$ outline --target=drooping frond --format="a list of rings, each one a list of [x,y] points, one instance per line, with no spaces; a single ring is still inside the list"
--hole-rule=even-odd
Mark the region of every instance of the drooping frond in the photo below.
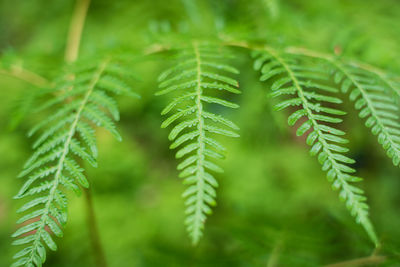
[[[359,112],[359,116],[366,119],[365,124],[368,128],[371,128],[371,132],[378,137],[378,141],[386,151],[388,156],[392,159],[394,166],[400,165],[400,129],[399,114],[400,94],[400,81],[394,79],[385,73],[372,66],[357,62],[340,60],[332,56],[303,49],[295,49],[288,49],[292,53],[308,57],[313,57],[328,62],[331,66],[334,77],[334,81],[339,84],[343,93],[349,93],[349,97],[351,101],[355,101],[355,107]]]
[[[283,55],[272,49],[266,48],[253,54],[256,58],[254,65],[256,70],[261,70],[262,75],[260,81],[272,81],[272,97],[286,97],[276,105],[277,110],[289,109],[296,109],[288,118],[288,123],[292,126],[299,122],[299,126],[296,132],[297,136],[307,135],[306,143],[311,146],[310,154],[317,156],[323,170],[327,172],[327,179],[332,182],[333,189],[340,190],[339,196],[341,200],[345,201],[347,207],[358,223],[362,225],[373,242],[377,244],[377,238],[369,218],[366,200],[362,190],[356,187],[351,183],[361,181],[362,179],[352,175],[356,171],[347,164],[354,164],[354,160],[344,155],[348,150],[344,145],[349,141],[342,136],[346,133],[334,126],[343,121],[338,117],[346,113],[332,106],[342,103],[341,99],[334,96],[339,90],[324,83],[329,77],[329,71],[319,68],[300,64],[297,58],[292,55]]]
[[[226,118],[211,111],[207,111],[207,106],[211,104],[224,107],[237,108],[238,105],[216,96],[217,91],[227,91],[235,94],[239,93],[237,81],[229,77],[225,73],[237,74],[238,70],[222,62],[228,55],[218,47],[193,42],[192,46],[181,50],[176,65],[162,73],[159,78],[160,91],[155,94],[160,95],[169,93],[174,94],[173,99],[162,112],[162,116],[173,112],[162,124],[162,128],[175,124],[169,135],[169,139],[173,142],[169,148],[174,149],[180,147],[176,154],[176,158],[185,158],[177,167],[180,172],[180,176],[189,187],[183,194],[186,199],[187,229],[194,245],[198,242],[202,234],[207,215],[211,213],[211,206],[215,206],[216,188],[218,184],[212,173],[224,171],[219,166],[215,164],[214,160],[223,158],[225,148],[212,136],[216,134],[231,137],[239,137],[236,132],[239,128],[231,121]]]
[[[388,156],[392,159],[394,166],[400,165],[400,128],[398,100],[400,91],[398,85],[379,74],[374,74],[358,67],[331,60],[335,69],[334,73],[336,82],[341,84],[341,89],[343,93],[349,92],[349,96],[350,100],[355,102],[355,107],[358,111],[361,118],[366,119],[365,124],[368,128],[371,128],[371,132],[378,137],[378,141],[386,151]]]
[[[19,177],[28,177],[15,198],[20,199],[25,199],[26,203],[16,212],[25,214],[16,222],[22,225],[12,236],[17,238],[12,244],[26,246],[14,256],[16,260],[13,266],[41,266],[46,258],[45,244],[50,250],[57,250],[53,235],[59,237],[63,236],[63,228],[67,220],[67,202],[65,190],[70,190],[80,193],[80,186],[88,187],[89,183],[79,162],[81,159],[97,167],[96,159],[97,153],[94,126],[100,126],[105,128],[120,141],[121,138],[113,121],[119,119],[118,109],[115,101],[109,94],[120,94],[136,96],[122,80],[123,76],[119,70],[119,65],[107,59],[99,63],[87,62],[78,64],[69,68],[68,73],[56,81],[56,85],[49,99],[37,109],[41,110],[51,108],[56,110],[39,123],[29,132],[30,137],[38,132],[38,136],[33,146],[35,151],[26,163]]]
[[[377,82],[381,83],[386,88],[388,93],[394,97],[394,101],[398,104],[400,103],[400,77],[396,76],[392,74],[385,73],[385,72],[374,67],[369,65],[357,63],[356,62],[352,62],[349,64],[356,68],[360,68],[362,69],[367,73],[378,80]]]

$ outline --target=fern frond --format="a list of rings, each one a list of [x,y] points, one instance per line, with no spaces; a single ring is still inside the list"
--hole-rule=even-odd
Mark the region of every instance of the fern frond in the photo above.
[[[345,202],[347,207],[358,223],[362,225],[373,242],[377,245],[378,241],[368,214],[368,207],[363,191],[352,184],[363,179],[352,175],[356,171],[348,165],[355,161],[343,154],[349,150],[344,145],[349,141],[342,136],[346,133],[333,126],[343,121],[338,116],[345,115],[344,111],[330,106],[341,103],[340,99],[332,95],[338,92],[338,89],[324,84],[324,81],[329,79],[329,73],[319,68],[302,66],[293,55],[282,55],[269,47],[255,53],[256,60],[254,64],[255,70],[261,70],[261,81],[272,81],[272,97],[286,96],[285,100],[280,101],[276,106],[277,111],[292,107],[296,109],[288,118],[288,123],[292,126],[301,121],[296,133],[298,136],[307,135],[306,143],[311,146],[310,154],[316,156],[322,166],[322,170],[327,172],[327,178],[332,184],[332,189],[339,190],[339,198]]]
[[[400,82],[394,79],[382,71],[372,66],[362,63],[350,61],[340,60],[332,56],[303,49],[289,48],[288,52],[303,56],[316,58],[328,62],[331,67],[335,82],[341,85],[341,91],[344,93],[350,92],[349,97],[351,101],[355,101],[355,106],[356,110],[360,110],[359,116],[366,119],[365,124],[368,128],[371,128],[371,132],[378,137],[378,141],[386,151],[388,157],[392,159],[394,166],[400,165],[400,133],[399,110],[398,105],[400,102]]]
[[[385,91],[389,94],[394,97],[394,101],[398,104],[400,103],[400,77],[397,76],[391,73],[387,73],[383,70],[377,68],[371,65],[356,61],[352,61],[346,62],[342,61],[343,64],[348,65],[356,69],[362,69],[366,75],[377,80],[375,81],[385,87]],[[334,58],[328,58],[330,62],[334,61]]]
[[[186,221],[187,229],[194,245],[201,237],[207,215],[212,211],[210,207],[215,205],[216,189],[218,183],[211,172],[223,172],[222,168],[212,161],[222,158],[225,148],[214,139],[213,134],[235,137],[239,136],[236,132],[239,128],[231,121],[224,117],[205,110],[208,104],[212,104],[232,108],[238,108],[237,104],[227,101],[216,95],[216,91],[227,91],[233,93],[239,93],[237,81],[223,74],[230,73],[237,74],[238,70],[220,61],[227,57],[220,48],[212,46],[193,42],[192,46],[181,50],[178,55],[178,64],[162,73],[159,77],[159,84],[160,90],[155,94],[160,95],[171,93],[175,93],[173,100],[162,112],[164,116],[173,110],[176,111],[161,123],[163,128],[175,124],[169,135],[169,139],[174,142],[170,145],[170,149],[181,147],[176,154],[176,158],[186,158],[176,167],[181,171],[179,176],[184,178],[184,183],[189,185],[188,189],[183,193],[183,197],[187,199],[185,203],[187,207],[186,211],[187,217]]]
[[[96,158],[97,154],[96,142],[94,132],[94,125],[101,126],[105,128],[118,139],[121,139],[111,118],[118,120],[119,115],[115,100],[106,93],[113,93],[137,96],[125,85],[115,73],[114,63],[107,59],[100,63],[94,62],[84,68],[78,63],[77,67],[69,67],[68,74],[57,82],[51,98],[39,110],[46,108],[54,108],[56,111],[34,127],[28,134],[32,135],[40,131],[42,132],[34,144],[35,151],[25,165],[20,177],[29,176],[15,198],[28,200],[17,212],[26,214],[17,222],[22,225],[12,236],[17,238],[12,244],[17,245],[25,245],[25,247],[14,256],[16,260],[13,266],[41,266],[46,258],[45,244],[50,250],[56,250],[57,246],[53,236],[62,237],[63,233],[62,229],[67,221],[67,199],[64,190],[71,190],[79,194],[81,186],[87,188],[89,184],[83,169],[78,163],[79,159],[86,161],[92,165],[97,166]]]
[[[378,136],[378,141],[386,151],[389,158],[391,158],[395,166],[399,165],[400,161],[400,128],[398,103],[394,94],[399,94],[398,88],[391,82],[382,76],[376,77],[367,71],[360,68],[345,64],[338,61],[331,61],[335,68],[335,81],[341,84],[341,89],[343,93],[349,93],[350,100],[355,102],[355,107],[358,111],[361,118],[366,119],[365,124],[373,134]],[[388,93],[388,88],[391,93]]]

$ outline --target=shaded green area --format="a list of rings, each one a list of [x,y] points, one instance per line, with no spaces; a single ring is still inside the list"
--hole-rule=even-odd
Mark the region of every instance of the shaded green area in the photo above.
[[[184,187],[178,177],[173,151],[169,151],[168,130],[160,129],[162,119],[159,114],[167,101],[153,96],[157,88],[156,77],[166,67],[164,54],[151,56],[132,66],[142,80],[130,85],[143,96],[141,100],[118,99],[122,114],[119,128],[123,137],[123,143],[116,142],[108,133],[98,131],[99,168],[86,167],[91,181],[101,238],[109,266],[267,266],[275,256],[278,266],[316,266],[368,256],[375,250],[364,232],[353,220],[330,186],[316,160],[308,155],[308,148],[286,124],[286,114],[272,111],[273,100],[267,97],[268,85],[258,83],[258,74],[253,71],[247,51],[235,47],[236,65],[241,71],[239,80],[243,94],[234,98],[242,107],[225,115],[236,122],[241,127],[241,138],[221,140],[228,149],[227,159],[221,162],[226,172],[217,176],[220,185],[214,214],[207,221],[204,238],[196,248],[191,245],[184,228],[184,205],[181,197]],[[300,46],[327,52],[339,51],[348,57],[364,61],[394,72],[400,73],[399,3],[393,0],[371,1],[276,1],[276,11],[268,5],[268,0],[240,1],[126,1],[94,1],[90,7],[82,43],[81,55],[86,56],[117,47],[140,51],[161,40],[179,44],[180,37],[168,35],[173,32],[188,36],[219,37],[227,40],[234,39],[267,40],[275,46]],[[55,77],[63,60],[66,36],[74,3],[63,1],[36,1],[1,1],[0,6],[0,37],[1,67],[16,63],[49,78]],[[379,254],[387,256],[386,266],[395,266],[400,263],[399,170],[392,166],[374,137],[359,123],[349,103],[345,105],[350,113],[342,127],[349,133],[351,156],[357,160],[356,168],[365,181],[360,185],[365,189],[371,208],[371,217],[383,245]],[[15,211],[22,203],[11,199],[23,182],[15,178],[30,153],[31,140],[26,138],[27,129],[40,119],[39,115],[20,113],[21,123],[10,129],[10,123],[15,122],[15,101],[35,90],[31,85],[7,76],[0,77],[0,265],[8,265],[16,248],[9,246],[16,219]],[[48,255],[47,266],[93,266],[94,262],[88,238],[85,199],[70,195],[69,219],[64,238],[58,241],[59,251]]]

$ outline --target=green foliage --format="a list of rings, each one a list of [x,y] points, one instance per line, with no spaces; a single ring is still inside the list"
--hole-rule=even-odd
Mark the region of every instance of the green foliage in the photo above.
[[[271,87],[273,97],[288,96],[275,106],[277,110],[281,110],[296,106],[296,110],[288,117],[288,124],[292,126],[300,122],[296,132],[297,137],[307,133],[306,143],[311,146],[310,154],[317,157],[319,162],[322,166],[322,170],[327,172],[327,178],[332,184],[332,188],[339,191],[340,199],[346,202],[346,206],[359,224],[363,226],[373,242],[377,245],[378,241],[368,215],[368,206],[365,202],[366,198],[363,191],[350,183],[362,181],[361,178],[351,175],[356,171],[347,164],[354,164],[354,160],[343,154],[349,151],[344,145],[350,141],[342,137],[346,133],[335,126],[343,121],[339,116],[347,114],[339,108],[329,106],[341,104],[342,100],[334,95],[340,91],[326,84],[329,74],[322,68],[311,66],[304,66],[292,55],[282,55],[267,47],[265,52],[255,52],[256,59],[254,64],[255,70],[261,70],[261,81],[274,80]]]
[[[373,135],[377,135],[378,141],[387,152],[387,155],[392,159],[395,166],[399,165],[400,161],[400,124],[398,123],[399,115],[399,110],[398,105],[400,98],[399,84],[389,75],[382,72],[371,66],[354,62],[347,62],[344,60],[336,59],[332,56],[315,53],[307,53],[302,56],[319,58],[318,59],[329,63],[333,77],[335,83],[339,85],[342,93],[349,93],[349,99],[354,102],[355,109],[359,111],[359,117],[366,120],[365,125],[370,128]]]
[[[215,206],[217,181],[211,172],[223,173],[223,169],[212,161],[224,158],[225,149],[212,135],[221,135],[231,137],[239,137],[236,131],[240,129],[235,123],[220,115],[206,111],[207,104],[214,104],[230,108],[238,108],[238,105],[218,97],[210,96],[215,90],[232,92],[236,94],[240,93],[237,81],[229,77],[225,73],[239,74],[238,70],[220,61],[229,57],[221,48],[210,45],[206,45],[193,41],[191,47],[181,49],[176,57],[176,63],[173,67],[168,69],[159,76],[160,90],[155,94],[160,95],[180,91],[160,114],[165,115],[176,109],[176,112],[168,117],[161,125],[162,129],[174,123],[176,124],[169,134],[169,139],[173,142],[169,148],[173,149],[181,147],[176,154],[176,159],[185,158],[177,167],[180,172],[180,176],[189,187],[184,193],[187,218],[185,222],[193,243],[197,244],[202,234],[207,215],[212,213],[210,206]]]
[[[98,206],[103,212],[99,217],[106,250],[114,265],[153,266],[172,264],[183,266],[211,265],[224,266],[321,266],[339,258],[357,257],[371,253],[371,241],[380,249],[366,259],[372,263],[397,263],[400,234],[395,204],[398,198],[398,169],[382,161],[379,153],[359,128],[367,126],[396,166],[400,166],[400,125],[399,116],[400,90],[399,65],[395,59],[400,48],[398,34],[400,9],[393,0],[375,1],[366,5],[365,1],[245,0],[212,0],[132,1],[122,0],[117,2],[78,0],[74,10],[69,1],[50,3],[40,0],[37,9],[33,3],[14,3],[22,21],[14,22],[13,4],[0,3],[0,30],[0,68],[1,98],[5,104],[14,100],[11,113],[0,105],[0,122],[7,121],[10,132],[0,129],[0,152],[23,154],[25,141],[20,132],[35,121],[28,135],[37,137],[33,145],[34,151],[19,176],[25,179],[15,198],[23,202],[13,244],[23,246],[14,257],[14,266],[41,266],[47,258],[47,264],[59,266],[62,258],[90,266],[85,245],[90,243],[82,231],[80,216],[82,205],[68,195],[74,192],[78,195],[89,186],[96,185]],[[357,223],[330,196],[330,188],[318,179],[319,165],[315,167],[306,155],[302,156],[303,142],[311,147],[310,154],[316,157],[332,186]],[[114,96],[139,96],[129,88],[135,78],[131,69],[132,64],[141,70],[142,81],[138,83],[143,99],[134,104],[122,97],[119,106]],[[171,127],[168,137],[179,161],[177,168],[186,188],[175,182],[172,158],[159,124],[162,119],[161,128]],[[1,158],[0,174],[11,178],[22,155],[15,159]],[[187,246],[180,224],[183,216],[191,242],[196,246],[203,236],[206,220],[211,219],[205,240],[195,248]],[[122,117],[118,128],[127,132],[121,148],[95,129],[102,127],[118,140],[123,140],[114,123]],[[46,253],[46,249],[57,250],[56,238],[65,235],[65,248],[77,257]],[[66,66],[62,59],[66,53],[87,59]],[[182,191],[186,210],[182,217],[177,197]],[[171,66],[164,71],[165,56],[172,56]],[[73,230],[65,230],[68,214],[78,221],[69,220]],[[65,31],[69,22],[72,38],[65,41]],[[107,51],[119,49],[122,53],[110,58]],[[164,98],[154,98],[154,87],[157,82],[160,89],[155,94]],[[87,20],[82,9],[90,5]],[[12,197],[2,197],[3,183],[0,187],[0,201]],[[2,76],[22,79],[22,84]],[[286,122],[297,129],[286,131]],[[269,112],[273,104],[280,113]],[[0,241],[0,259],[5,250]],[[260,81],[251,66],[261,73]],[[159,113],[165,99],[169,99],[164,109]],[[274,99],[264,98],[266,90]],[[332,49],[332,54],[316,51]],[[85,247],[75,252],[78,243]],[[37,14],[43,14],[43,20],[37,19]],[[254,62],[246,56],[253,53]],[[353,101],[355,110],[347,107]],[[370,216],[368,203],[374,212]],[[239,91],[239,80],[244,89]],[[119,242],[109,242],[117,237]]]
[[[372,134],[377,135],[379,142],[386,151],[388,156],[393,159],[393,164],[397,166],[400,162],[400,126],[398,112],[398,104],[395,97],[391,96],[392,93],[399,93],[397,90],[390,92],[391,87],[385,87],[392,84],[384,84],[366,71],[353,66],[348,66],[335,62],[337,69],[335,73],[335,81],[341,84],[341,91],[344,93],[349,93],[349,99],[355,102],[354,106],[356,110],[359,110],[359,117],[366,120],[365,125],[371,129]]]
[[[14,256],[16,260],[13,266],[40,266],[46,259],[45,245],[53,251],[57,250],[57,246],[51,234],[61,238],[63,234],[62,230],[67,221],[67,199],[64,190],[71,190],[80,196],[81,192],[80,187],[89,188],[89,182],[79,161],[85,161],[97,168],[97,150],[94,126],[104,127],[118,140],[123,140],[115,128],[113,120],[119,120],[119,112],[115,101],[108,93],[138,96],[118,78],[121,74],[119,65],[111,62],[109,58],[100,62],[80,62],[73,66],[68,66],[68,70],[65,74],[55,81],[54,89],[50,91],[52,97],[37,108],[38,111],[49,108],[56,111],[39,123],[28,133],[31,136],[41,131],[33,146],[35,151],[25,164],[24,169],[18,177],[28,177],[15,198],[23,199],[27,202],[16,212],[24,214],[16,223],[23,224],[12,236],[17,238],[12,244],[17,245],[25,245],[23,249]]]

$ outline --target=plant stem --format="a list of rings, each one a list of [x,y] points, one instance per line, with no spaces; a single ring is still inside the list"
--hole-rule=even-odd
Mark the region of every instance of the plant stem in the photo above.
[[[78,58],[83,29],[86,18],[87,12],[90,4],[90,0],[77,0],[72,17],[69,30],[65,52],[65,60],[67,63],[71,63],[75,62]],[[87,223],[89,231],[89,236],[92,248],[94,254],[95,262],[96,266],[101,267],[106,267],[107,265],[103,247],[101,243],[94,209],[92,194],[90,189],[84,189],[85,200],[87,209]],[[73,75],[69,78],[73,79],[75,78]]]
[[[337,263],[333,264],[326,265],[323,267],[349,267],[368,266],[372,265],[374,266],[378,264],[384,263],[386,261],[386,257],[384,256],[380,256],[372,255],[372,256],[355,259]]]
[[[88,9],[90,4],[90,0],[77,0],[70,24],[66,48],[65,53],[65,60],[67,63],[71,63],[77,60],[79,52],[80,43],[83,29]]]
[[[267,267],[274,267],[278,266],[279,262],[279,258],[283,248],[283,244],[284,242],[283,238],[281,238],[277,240],[275,245],[271,253],[267,263]]]
[[[4,69],[0,69],[0,75],[4,75],[11,76],[29,83],[37,87],[46,87],[50,85],[49,81],[43,77],[35,73],[17,66],[11,66],[11,70]]]
[[[89,235],[92,248],[93,252],[95,256],[95,266],[100,267],[106,267],[107,265],[105,256],[103,248],[100,240],[98,228],[96,221],[96,217],[95,215],[93,202],[92,193],[90,188],[84,190],[85,200],[87,208],[87,224],[89,231]]]

